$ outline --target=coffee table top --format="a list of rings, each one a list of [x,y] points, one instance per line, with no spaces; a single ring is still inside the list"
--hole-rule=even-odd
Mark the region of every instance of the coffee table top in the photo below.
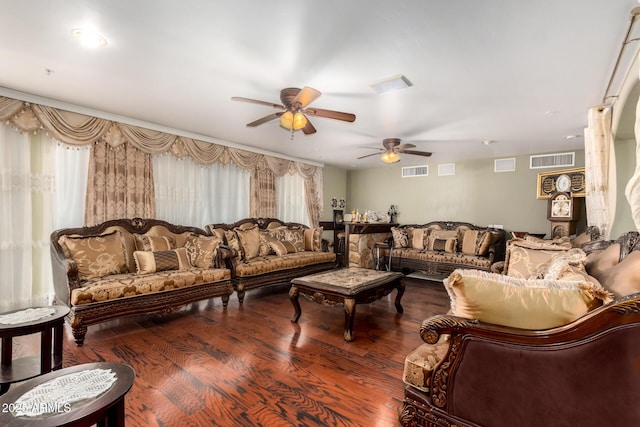
[[[291,283],[295,285],[309,287],[318,290],[332,291],[347,295],[355,295],[363,291],[380,286],[404,277],[402,273],[396,272],[380,271],[371,269],[355,267],[348,267],[327,271],[293,279]]]

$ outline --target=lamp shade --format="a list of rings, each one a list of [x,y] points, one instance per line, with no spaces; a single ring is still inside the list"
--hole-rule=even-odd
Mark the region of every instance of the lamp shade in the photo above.
[[[381,160],[386,163],[390,163],[389,164],[398,162],[400,159],[400,157],[396,152],[392,151],[385,151],[381,157]]]
[[[286,111],[280,118],[280,126],[288,130],[291,130],[293,126],[293,115],[291,111]]]
[[[296,112],[293,117],[293,129],[297,131],[305,127],[306,126],[308,121],[305,115],[300,112]]]

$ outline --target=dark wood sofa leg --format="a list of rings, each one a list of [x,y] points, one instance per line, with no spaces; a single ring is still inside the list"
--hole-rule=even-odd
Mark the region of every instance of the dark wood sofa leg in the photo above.
[[[72,333],[74,337],[75,342],[77,346],[82,346],[84,342],[86,333],[87,333],[87,327],[85,326],[78,326],[76,327],[72,327]]]
[[[223,295],[222,298],[223,307],[226,308],[228,305],[230,298],[230,296],[228,295]]]

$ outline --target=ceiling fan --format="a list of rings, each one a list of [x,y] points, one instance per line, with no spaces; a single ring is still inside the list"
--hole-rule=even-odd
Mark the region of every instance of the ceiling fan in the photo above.
[[[400,159],[399,153],[416,155],[428,157],[433,153],[413,150],[411,149],[417,146],[407,143],[401,144],[401,139],[397,138],[387,138],[382,140],[384,148],[378,148],[379,152],[357,157],[361,159],[372,156],[377,155],[382,152],[381,160],[386,163],[397,163]]]
[[[330,110],[314,108],[306,108],[309,104],[318,98],[322,93],[317,90],[306,86],[302,89],[296,88],[286,88],[281,90],[280,97],[282,104],[278,104],[242,97],[231,97],[233,101],[245,102],[264,105],[285,111],[273,113],[247,124],[251,128],[271,121],[279,118],[280,126],[290,131],[292,139],[294,131],[302,130],[305,135],[312,134],[316,132],[315,128],[308,119],[307,115],[335,119],[350,122],[355,121],[356,117],[354,114]]]

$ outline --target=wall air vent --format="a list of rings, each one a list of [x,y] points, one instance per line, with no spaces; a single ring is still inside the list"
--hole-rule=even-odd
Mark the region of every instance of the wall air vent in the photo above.
[[[455,163],[449,163],[447,164],[439,164],[438,167],[438,176],[450,176],[455,175]]]
[[[428,176],[428,165],[420,165],[422,166],[402,167],[402,177],[404,178],[409,177],[413,177]]]
[[[510,172],[515,171],[516,159],[514,158],[507,158],[503,159],[495,159],[494,164],[494,172]]]
[[[568,152],[566,153],[549,154],[541,155],[534,155],[530,156],[530,169],[550,168],[555,167],[571,167],[575,165],[575,152]]]

